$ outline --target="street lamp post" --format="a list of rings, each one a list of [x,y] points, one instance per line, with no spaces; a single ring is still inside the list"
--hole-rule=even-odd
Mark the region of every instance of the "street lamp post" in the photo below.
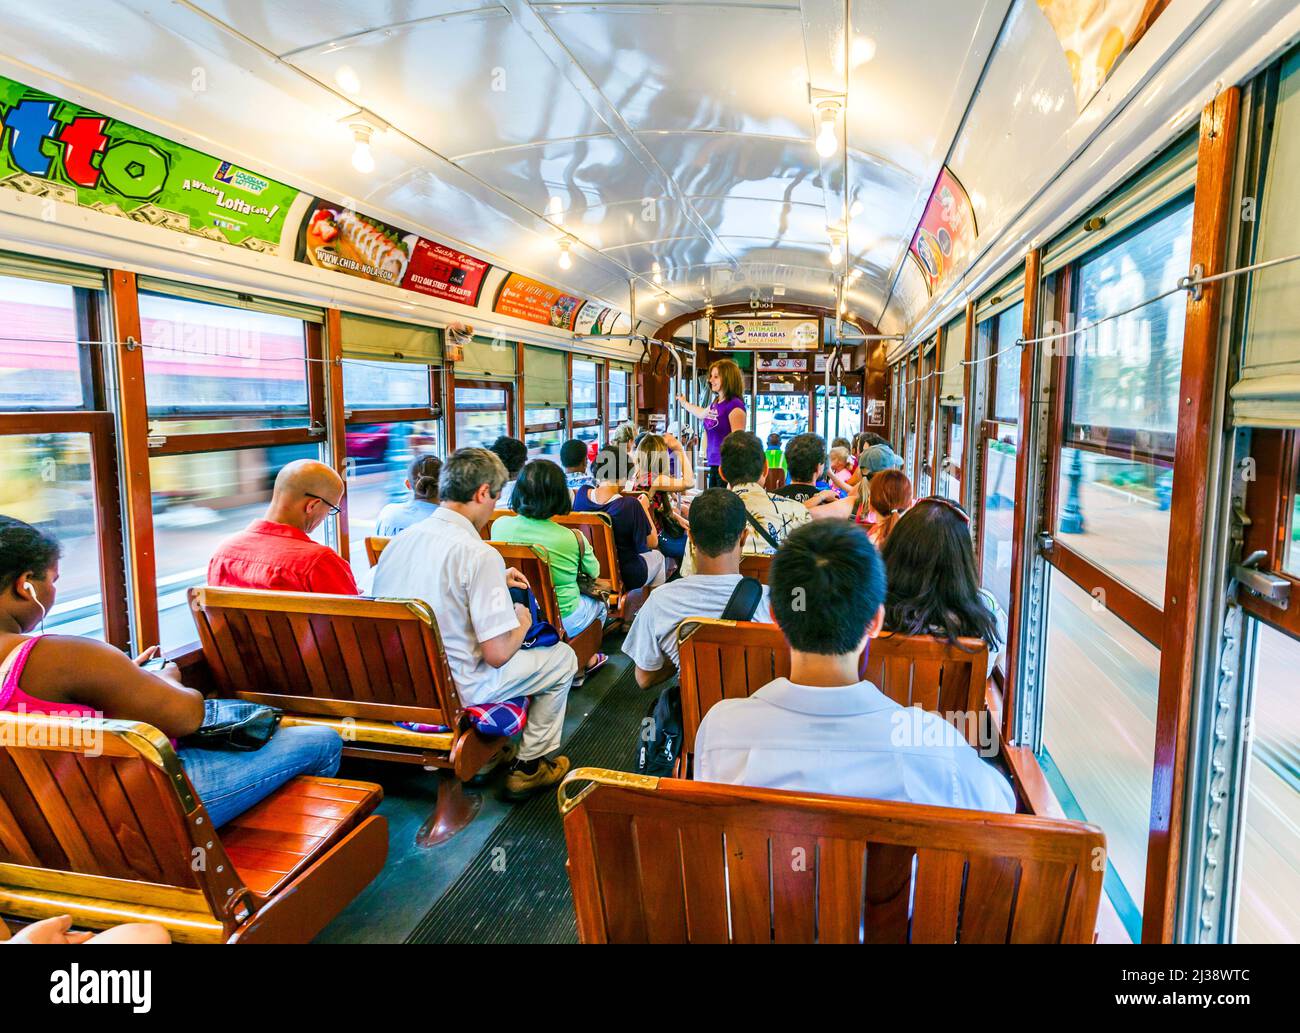
[[[1081,534],[1084,530],[1084,520],[1081,507],[1080,487],[1083,473],[1081,451],[1075,448],[1067,476],[1068,482],[1066,498],[1061,510],[1059,528],[1060,533]]]

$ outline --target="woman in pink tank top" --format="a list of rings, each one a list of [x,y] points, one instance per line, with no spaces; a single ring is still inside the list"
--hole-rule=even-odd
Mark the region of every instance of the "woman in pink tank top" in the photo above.
[[[158,651],[152,648],[134,662],[105,642],[62,635],[30,637],[54,605],[59,568],[59,544],[22,521],[0,515],[0,711],[127,720],[150,724],[176,743],[197,730],[204,720],[205,704],[202,694],[180,683],[179,670],[173,663],[157,674],[140,667]],[[297,775],[331,776],[338,770],[342,739],[329,728],[293,727],[279,729],[268,744],[255,752],[243,752],[178,745],[177,755],[214,826],[219,827]]]

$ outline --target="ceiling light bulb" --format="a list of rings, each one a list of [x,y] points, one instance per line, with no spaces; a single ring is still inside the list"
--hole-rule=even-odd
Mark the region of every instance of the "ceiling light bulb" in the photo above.
[[[831,242],[829,257],[830,263],[834,266],[838,266],[843,259],[843,250],[841,237],[833,236]]]
[[[835,104],[825,104],[819,110],[820,127],[816,140],[816,149],[818,154],[825,159],[831,157],[838,151],[838,139],[836,133],[835,121],[838,108]]]
[[[662,316],[666,314],[666,305],[664,301],[660,300],[657,305],[656,311],[657,315]]]
[[[354,149],[352,155],[352,165],[359,172],[366,174],[372,173],[375,169],[375,162],[369,143],[372,131],[369,127],[362,125],[353,125]]]
[[[562,240],[560,243],[560,252],[558,260],[558,264],[561,269],[566,270],[572,268],[572,260],[570,254],[570,244],[568,240]]]
[[[662,276],[659,262],[653,262],[652,271],[652,280],[655,285],[660,285],[662,282]]]

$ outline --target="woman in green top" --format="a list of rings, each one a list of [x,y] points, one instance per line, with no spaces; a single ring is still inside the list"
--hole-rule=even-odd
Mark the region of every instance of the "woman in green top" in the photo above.
[[[565,633],[572,640],[594,621],[604,621],[606,607],[603,602],[581,593],[578,586],[579,569],[593,577],[599,577],[599,565],[592,550],[579,531],[554,522],[550,517],[571,513],[571,499],[564,471],[550,459],[537,459],[526,464],[519,475],[512,492],[510,505],[517,515],[495,519],[491,527],[492,540],[501,542],[542,547],[548,563]],[[604,654],[596,654],[588,668],[588,673],[604,662]]]

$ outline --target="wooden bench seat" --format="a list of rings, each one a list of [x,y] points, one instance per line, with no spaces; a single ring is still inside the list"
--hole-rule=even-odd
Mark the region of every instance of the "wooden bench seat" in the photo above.
[[[874,800],[653,778],[597,769],[577,769],[558,790],[579,936],[587,943],[1092,943],[1105,868],[1105,837],[1098,828],[1084,823]]]
[[[69,913],[78,928],[103,929],[126,922],[156,921],[179,942],[308,942],[372,881],[387,859],[388,834],[385,819],[373,814],[383,791],[375,784],[323,778],[297,777],[219,830],[214,830],[169,741],[155,727],[123,721],[92,722],[0,712],[0,914],[31,922]],[[98,741],[84,736],[92,728]]]
[[[941,714],[963,733],[973,747],[987,746],[991,729],[984,706],[984,679],[988,657],[987,647],[981,640],[961,639],[954,646],[928,636],[909,637],[887,634],[870,641],[862,674],[890,698],[904,706],[916,706]],[[692,618],[678,627],[679,667],[684,739],[677,774],[687,775],[698,727],[706,712],[723,698],[746,698],[770,681],[790,675],[790,652],[782,632],[773,624]]]
[[[437,808],[418,833],[417,841],[426,847],[445,841],[471,821],[481,805],[480,798],[464,793],[462,785],[509,749],[510,739],[480,734],[468,718],[448,666],[432,608],[419,600],[384,600],[314,594],[196,587],[188,594],[204,653],[220,694],[275,706],[285,712],[283,723],[321,725],[335,729],[343,737],[345,756],[418,764],[441,772]],[[418,732],[396,727],[394,721],[448,727],[448,732]]]
[[[588,663],[599,650],[603,642],[604,626],[601,620],[593,621],[577,635],[570,638],[564,630],[545,549],[541,546],[519,545],[493,541],[488,543],[501,554],[507,566],[515,568],[528,580],[543,619],[554,626],[573,649],[577,656],[579,673],[584,671]]]

